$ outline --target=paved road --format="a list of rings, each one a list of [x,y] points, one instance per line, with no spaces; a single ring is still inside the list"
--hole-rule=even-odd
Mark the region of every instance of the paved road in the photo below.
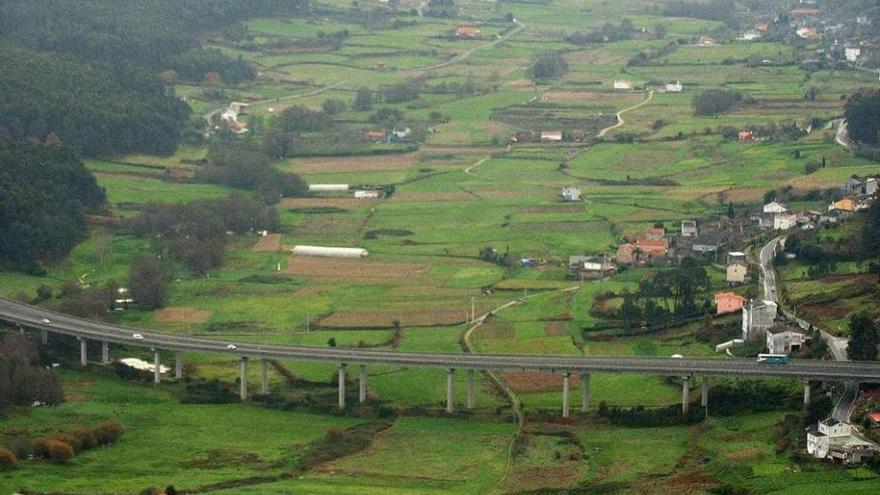
[[[559,372],[609,372],[668,376],[701,375],[732,376],[749,378],[792,377],[809,380],[848,381],[880,381],[880,363],[809,361],[793,361],[787,365],[758,364],[752,359],[658,358],[619,358],[486,354],[473,355],[467,354],[401,352],[383,350],[349,349],[238,343],[236,349],[229,349],[225,341],[160,334],[77,318],[0,298],[0,320],[32,329],[43,330],[83,338],[164,350],[228,354],[243,357],[321,361],[335,363],[395,365],[399,366],[491,370]],[[140,341],[133,338],[134,333],[142,334]]]
[[[777,294],[776,275],[773,265],[773,255],[779,244],[783,241],[784,237],[776,237],[769,242],[761,249],[760,256],[765,299],[777,302]],[[849,422],[852,414],[854,405],[859,393],[859,385],[857,380],[849,380],[844,382],[844,391],[834,409],[831,416],[839,421]],[[847,349],[848,339],[834,336],[825,331],[820,329],[820,334],[827,344],[836,362],[844,362],[848,361]],[[780,306],[784,316],[804,330],[814,328],[811,323],[790,313]],[[843,128],[845,133],[845,122],[841,122],[839,129]]]

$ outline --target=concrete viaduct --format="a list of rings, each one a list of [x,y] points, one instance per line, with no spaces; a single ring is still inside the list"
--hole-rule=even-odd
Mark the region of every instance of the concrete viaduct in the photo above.
[[[217,353],[233,355],[240,359],[240,395],[243,401],[248,397],[247,367],[251,359],[259,359],[261,367],[260,393],[268,393],[268,362],[274,359],[308,360],[335,363],[338,368],[338,406],[345,408],[346,373],[349,365],[357,366],[359,378],[359,402],[366,401],[367,379],[366,366],[370,364],[441,368],[446,371],[446,411],[452,414],[454,406],[453,384],[455,370],[467,372],[467,408],[474,408],[474,373],[483,370],[548,372],[561,374],[563,387],[562,416],[569,417],[571,376],[576,374],[581,376],[581,412],[589,410],[591,373],[624,373],[682,377],[682,412],[688,412],[691,380],[701,377],[701,406],[708,407],[709,377],[726,376],[741,378],[793,378],[806,381],[803,400],[809,403],[810,381],[880,382],[880,363],[796,360],[784,365],[761,364],[751,359],[577,357],[530,355],[425,353],[241,343],[234,345],[211,339],[176,336],[149,332],[73,317],[6,299],[0,297],[0,321],[39,332],[45,344],[50,332],[70,336],[80,340],[80,365],[87,365],[87,344],[89,340],[101,342],[101,363],[109,363],[110,344],[150,348],[154,357],[154,382],[160,383],[161,351],[174,352],[174,373],[176,378],[182,378],[182,352]]]

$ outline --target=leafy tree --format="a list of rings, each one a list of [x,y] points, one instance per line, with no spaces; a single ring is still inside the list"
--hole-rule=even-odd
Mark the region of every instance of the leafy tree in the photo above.
[[[330,128],[333,124],[332,118],[324,112],[316,111],[306,107],[300,106],[293,106],[284,110],[279,116],[279,122],[281,129],[287,132],[321,131]]]
[[[346,104],[344,101],[337,99],[328,99],[323,102],[322,108],[325,113],[329,115],[335,115],[339,113],[344,112],[346,108]]]
[[[355,111],[367,111],[371,110],[374,102],[373,92],[368,88],[362,87],[357,90],[352,106]]]
[[[861,90],[852,95],[846,102],[844,114],[847,124],[848,137],[858,143],[867,143],[874,144],[880,142],[880,90]]]
[[[862,247],[864,256],[868,258],[874,258],[880,256],[880,202],[875,201],[868,209],[865,213],[865,220],[861,234]]]
[[[712,115],[722,113],[731,109],[745,100],[745,96],[740,92],[724,89],[707,89],[694,97],[693,102],[693,106],[695,115]]]
[[[383,107],[379,109],[369,117],[369,122],[380,125],[386,129],[390,130],[394,128],[403,120],[404,116],[403,111],[388,107]]]
[[[535,58],[532,64],[531,71],[531,75],[536,79],[550,79],[559,77],[565,74],[569,69],[568,64],[560,54],[549,54],[547,55],[541,55]]]
[[[168,286],[163,268],[159,260],[154,257],[142,256],[135,260],[129,281],[129,293],[135,301],[138,306],[146,310],[151,310],[163,307],[167,296]]]
[[[60,379],[54,369],[40,367],[38,360],[38,351],[34,342],[25,335],[16,333],[8,333],[0,343],[0,411],[7,407],[15,405],[22,406],[29,406],[35,401],[51,405],[58,405],[63,399],[63,391]]]
[[[727,215],[727,217],[731,219],[735,218],[735,210],[734,206],[732,202],[728,202]]]
[[[849,359],[856,361],[863,361],[876,360],[877,356],[878,332],[877,326],[873,319],[868,313],[863,311],[855,314],[850,317],[850,335],[847,351]]]

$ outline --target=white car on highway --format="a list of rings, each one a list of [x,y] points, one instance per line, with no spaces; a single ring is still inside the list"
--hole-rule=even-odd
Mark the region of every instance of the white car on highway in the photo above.
[[[234,344],[228,344],[226,348],[229,350],[236,350],[237,348],[238,347]]]
[[[134,333],[132,336],[133,339],[138,340],[143,340],[143,335],[139,333]]]

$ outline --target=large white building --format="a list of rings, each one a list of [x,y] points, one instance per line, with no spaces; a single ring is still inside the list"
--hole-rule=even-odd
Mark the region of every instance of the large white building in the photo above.
[[[742,338],[746,341],[761,341],[765,340],[767,331],[772,327],[776,318],[778,306],[775,302],[767,300],[752,300],[743,308],[742,317]]]
[[[778,214],[788,212],[787,207],[779,202],[773,201],[763,206],[763,212],[766,213]]]
[[[771,329],[766,331],[766,342],[767,352],[771,354],[788,354],[792,352],[797,352],[801,350],[806,341],[806,337],[803,333],[787,329]]]
[[[773,228],[776,230],[787,230],[793,228],[797,223],[797,216],[794,214],[790,214],[785,213],[774,215],[773,222]]]
[[[876,452],[880,451],[877,445],[863,437],[849,424],[830,418],[818,422],[817,428],[811,428],[807,435],[807,452],[814,457],[822,459],[828,459],[847,464],[860,463],[873,457]]]

